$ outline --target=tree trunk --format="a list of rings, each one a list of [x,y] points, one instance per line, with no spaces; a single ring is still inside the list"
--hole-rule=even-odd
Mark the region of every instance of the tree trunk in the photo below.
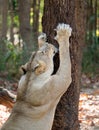
[[[98,7],[97,9],[98,2],[99,1],[95,0],[95,4],[94,11],[95,18],[94,25],[95,34],[96,36],[97,24],[97,17]]]
[[[39,24],[39,18],[40,4],[40,0],[33,0],[33,33],[34,31],[36,38],[38,34]]]
[[[6,38],[7,32],[7,21],[8,7],[8,0],[3,0],[3,4],[2,15],[2,37],[5,38]]]
[[[33,43],[32,34],[32,30],[30,24],[30,14],[31,0],[27,0],[23,1],[24,0],[18,0],[19,8],[19,15],[20,29],[20,33],[22,38],[24,42],[24,46],[25,54],[24,60],[25,60],[27,55],[29,57],[31,53],[32,50],[33,52]]]
[[[87,31],[89,35],[88,34],[89,37],[87,41],[88,45],[90,45],[94,44],[96,40],[94,36],[96,36],[97,22],[97,15],[98,5],[98,1],[96,0],[88,0],[87,9]]]
[[[10,1],[10,18],[11,22],[10,29],[10,40],[14,46],[14,35],[13,31],[14,19],[14,14],[13,5],[13,1]]]
[[[0,60],[1,64],[1,68],[4,67],[4,58],[3,58],[5,54],[6,50],[6,43],[3,41],[6,39],[7,31],[7,21],[8,7],[8,0],[0,0],[0,54],[1,62]]]
[[[48,39],[48,41],[56,45],[57,47],[56,41],[53,40],[55,33],[53,29],[59,24],[57,23],[65,23],[70,24],[73,30],[72,35],[70,39],[70,48],[72,67],[72,82],[70,86],[67,91],[61,99],[57,107],[55,118],[53,126],[53,130],[79,130],[78,111],[79,96],[80,80],[81,67],[82,49],[84,41],[84,33],[85,35],[84,28],[85,21],[84,14],[84,7],[85,1],[79,0],[73,0],[75,1],[69,0],[45,0],[44,3],[44,13],[42,21],[43,27],[43,32],[47,33]],[[58,63],[55,63],[56,65],[55,69],[57,69]],[[58,62],[58,58],[56,55],[56,62]]]
[[[0,20],[1,18],[0,23],[0,40],[1,42],[2,33],[1,29],[2,31],[2,8],[3,0],[0,0]]]
[[[38,46],[36,43],[37,43],[37,38],[39,30],[39,19],[40,5],[40,0],[33,0],[33,6],[32,4],[33,10],[33,37],[35,42],[35,48],[39,47]]]
[[[7,20],[8,6],[8,0],[0,0],[0,40],[2,38],[6,38],[7,30]]]

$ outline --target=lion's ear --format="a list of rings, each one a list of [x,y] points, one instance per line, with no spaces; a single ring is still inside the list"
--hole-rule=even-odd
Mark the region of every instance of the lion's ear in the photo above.
[[[39,64],[37,68],[35,70],[35,74],[38,75],[39,75],[45,72],[46,70],[46,63],[42,61],[38,61],[38,65]]]

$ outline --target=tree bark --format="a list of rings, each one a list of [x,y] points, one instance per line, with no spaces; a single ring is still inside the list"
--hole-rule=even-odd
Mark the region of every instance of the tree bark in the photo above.
[[[0,20],[1,18],[0,23],[0,42],[1,44],[2,32],[2,10],[3,0],[0,0]]]
[[[20,33],[22,38],[24,42],[24,46],[25,54],[24,61],[26,58],[26,56],[29,57],[31,53],[32,50],[33,52],[33,43],[32,30],[30,24],[30,12],[31,4],[31,0],[27,0],[23,1],[24,0],[18,0],[19,8],[19,15],[20,29]]]
[[[6,43],[3,41],[6,39],[7,31],[7,21],[8,7],[8,0],[0,0],[0,51],[1,65],[2,67],[0,68],[4,67],[4,62],[2,62],[2,59],[4,61],[3,58],[5,54],[6,50]]]
[[[72,82],[70,86],[67,91],[61,99],[57,107],[55,118],[52,130],[79,130],[78,111],[79,95],[80,89],[79,91],[80,85],[81,66],[82,53],[82,49],[84,42],[84,37],[85,31],[84,27],[85,23],[84,12],[84,7],[85,1],[79,0],[73,0],[75,1],[69,0],[45,0],[44,3],[44,12],[42,22],[43,28],[43,32],[45,32],[47,34],[48,38],[48,42],[50,42],[56,45],[57,47],[57,45],[56,41],[53,40],[55,33],[53,29],[55,29],[59,22],[60,23],[65,23],[70,24],[73,30],[72,35],[70,39],[70,48],[72,67]],[[55,62],[55,69],[57,70],[59,64],[58,61],[59,58],[56,55]]]
[[[13,1],[10,1],[10,18],[11,22],[10,29],[10,40],[14,46],[14,35],[13,31],[14,19],[14,14],[13,5]]]
[[[3,3],[2,16],[2,37],[5,38],[6,38],[7,32],[7,21],[8,7],[8,0],[4,0]]]
[[[0,37],[2,37],[2,39],[5,39],[7,34],[7,21],[8,7],[8,0],[1,0],[0,4],[1,2],[0,7],[0,11],[1,15],[0,13],[1,17],[1,22],[2,20],[1,27],[1,36]]]
[[[39,27],[39,19],[40,5],[40,0],[33,0],[33,32],[35,33],[34,37],[35,35],[37,38],[38,33],[39,29],[38,31]]]

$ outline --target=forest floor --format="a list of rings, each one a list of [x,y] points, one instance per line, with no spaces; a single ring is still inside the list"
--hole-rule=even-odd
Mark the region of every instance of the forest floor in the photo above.
[[[92,78],[90,78],[84,74],[83,73],[81,80],[81,89],[79,103],[79,118],[80,126],[80,130],[99,130],[99,75],[95,76]],[[11,92],[15,94],[16,94],[17,90],[18,83],[16,82],[9,82],[9,81],[2,78],[0,78],[0,87],[2,87],[6,88]],[[0,127],[2,126],[5,121],[6,121],[10,114],[11,110],[11,109],[6,107],[1,104],[0,105]]]

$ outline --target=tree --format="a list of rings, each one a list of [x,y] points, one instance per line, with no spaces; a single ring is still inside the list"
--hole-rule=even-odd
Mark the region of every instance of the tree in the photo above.
[[[3,70],[4,66],[4,56],[6,52],[6,43],[3,41],[6,39],[7,29],[7,21],[8,7],[8,0],[0,0],[0,70],[2,68]]]
[[[1,5],[0,3],[1,11],[1,15],[0,13],[1,17],[2,24],[1,31],[1,36],[2,38],[6,38],[7,30],[7,21],[8,7],[8,0],[1,0]]]
[[[33,0],[33,29],[34,37],[37,37],[39,29],[39,19],[40,5],[40,0]]]
[[[93,38],[95,34],[96,36],[97,24],[97,15],[98,5],[98,1],[96,0],[88,0],[88,2],[87,9],[88,7],[87,16],[87,30],[89,33],[89,37],[90,37],[88,41],[90,44],[94,44],[95,42],[95,38]]]
[[[23,55],[23,59],[25,62],[27,58],[25,58],[30,56],[32,51],[37,49],[37,39],[39,24],[39,16],[40,4],[40,0],[35,1],[37,0],[30,1],[32,0],[28,0],[22,1],[24,0],[18,0],[19,8],[19,17],[20,29],[20,33],[24,43],[24,47],[25,57]],[[31,15],[33,12],[33,17],[31,17]],[[31,20],[32,18],[33,22],[32,24]],[[33,24],[33,26],[30,25]]]
[[[19,8],[19,17],[20,29],[20,33],[23,40],[25,44],[24,45],[26,55],[24,55],[28,57],[28,53],[30,56],[31,52],[30,54],[31,50],[32,52],[33,46],[32,31],[31,29],[30,22],[30,12],[31,4],[31,0],[27,0],[23,1],[24,0],[18,0]],[[24,57],[24,61],[25,59],[27,57]]]
[[[60,102],[57,107],[54,123],[53,128],[53,130],[79,130],[78,112],[78,108],[80,87],[80,82],[81,68],[82,50],[82,49],[84,42],[85,27],[84,29],[85,22],[84,13],[85,7],[84,9],[85,1],[79,0],[73,0],[75,1],[69,0],[45,0],[44,3],[44,12],[42,20],[43,30],[47,35],[48,37],[48,42],[52,43],[56,45],[57,45],[56,41],[54,40],[53,40],[55,33],[53,30],[58,24],[59,23],[69,23],[73,30],[72,35],[70,39],[70,50],[71,54],[72,70],[72,82],[69,88],[62,98]],[[55,59],[55,70],[57,70],[59,64],[58,61],[59,61],[58,54]]]

